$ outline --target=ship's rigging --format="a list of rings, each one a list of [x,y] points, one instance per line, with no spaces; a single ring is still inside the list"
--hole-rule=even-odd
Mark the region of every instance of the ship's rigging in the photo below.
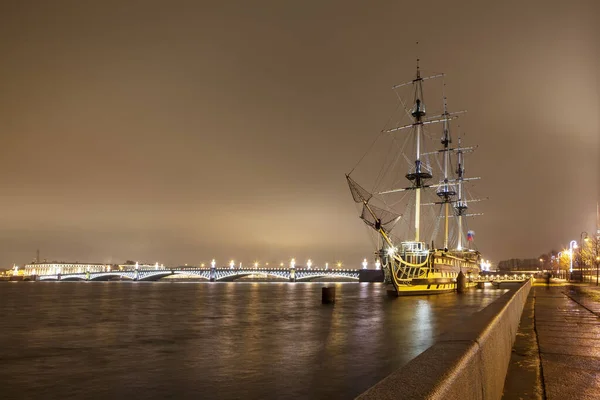
[[[395,115],[400,114],[400,119],[392,116],[368,150],[348,175],[348,182],[355,201],[361,204],[360,216],[368,226],[376,231],[382,226],[390,237],[400,240],[412,239],[416,242],[437,243],[439,248],[460,250],[473,244],[465,239],[468,229],[466,217],[482,214],[468,212],[470,203],[483,200],[470,195],[467,185],[480,178],[465,176],[464,155],[475,150],[473,146],[463,147],[460,138],[454,147],[449,123],[466,112],[449,112],[445,93],[444,74],[435,73],[422,77],[418,60],[416,76],[412,81],[392,86],[399,100]],[[429,107],[435,111],[430,117],[425,100],[423,85],[424,81],[441,81],[441,95],[437,99],[430,95],[429,99],[438,100],[442,107]],[[375,178],[363,180],[356,171],[361,164],[370,161],[379,162],[379,167],[370,171],[375,173]],[[443,132],[440,139],[441,147],[435,145],[435,130]],[[383,150],[372,156],[378,144],[383,144]],[[356,182],[374,182],[372,186],[365,187]],[[412,88],[412,95],[408,96],[400,91]],[[403,123],[407,116],[411,119],[410,123]],[[378,237],[376,247],[382,244]],[[408,104],[407,98],[412,99],[412,105]]]

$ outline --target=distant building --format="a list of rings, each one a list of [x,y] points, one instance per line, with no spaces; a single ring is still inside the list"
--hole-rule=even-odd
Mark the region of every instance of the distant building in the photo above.
[[[24,275],[48,275],[82,273],[90,272],[91,273],[116,271],[149,270],[156,270],[167,269],[164,265],[156,263],[155,264],[137,263],[128,263],[117,265],[94,263],[81,263],[77,262],[73,263],[65,262],[54,262],[35,262],[26,265],[22,270]]]
[[[74,262],[76,263],[62,262],[43,262],[39,263],[35,262],[30,264],[25,265],[24,270],[26,275],[45,275],[64,274],[92,272],[105,272],[110,271],[114,267],[108,264],[86,263],[82,263]]]

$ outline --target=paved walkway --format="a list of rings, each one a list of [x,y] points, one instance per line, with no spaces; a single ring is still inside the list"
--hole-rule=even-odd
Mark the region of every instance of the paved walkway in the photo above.
[[[577,286],[534,286],[531,290],[520,324],[505,384],[503,399],[547,399],[551,400],[600,399],[600,290],[595,287]]]

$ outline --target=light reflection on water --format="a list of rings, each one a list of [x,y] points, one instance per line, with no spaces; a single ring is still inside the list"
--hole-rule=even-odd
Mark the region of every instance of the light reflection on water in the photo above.
[[[200,398],[204,399],[265,398],[352,398],[429,347],[450,324],[459,323],[506,291],[495,289],[475,290],[463,295],[450,294],[389,299],[381,284],[336,283],[336,305],[320,305],[322,283],[234,283],[20,282],[0,284],[0,302],[4,311],[0,324],[0,381],[3,398]]]

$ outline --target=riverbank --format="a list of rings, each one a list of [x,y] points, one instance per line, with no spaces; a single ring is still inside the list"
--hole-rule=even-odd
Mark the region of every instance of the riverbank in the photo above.
[[[517,335],[505,384],[503,400],[524,399],[597,399],[600,389],[600,287],[584,284],[546,285],[538,284],[532,290],[527,300]]]

